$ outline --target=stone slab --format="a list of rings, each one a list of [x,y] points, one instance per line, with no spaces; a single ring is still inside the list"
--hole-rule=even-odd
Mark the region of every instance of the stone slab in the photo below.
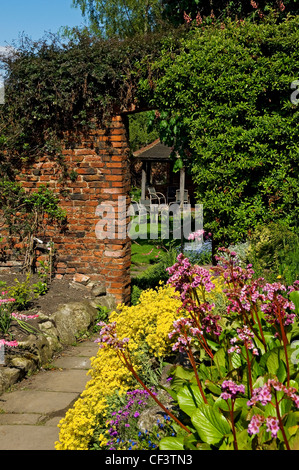
[[[91,379],[87,375],[87,370],[78,370],[73,369],[69,370],[57,370],[42,372],[33,377],[32,378],[26,389],[29,389],[33,391],[41,391],[64,392],[74,392],[81,393],[85,389],[86,383]]]
[[[57,359],[52,362],[52,366],[63,369],[74,369],[89,370],[91,366],[90,360],[89,357],[80,356],[78,357],[69,356],[67,357],[61,357]]]
[[[55,442],[58,441],[59,435],[59,429],[52,426],[44,427],[46,426],[22,425],[16,426],[4,425],[0,427],[0,450],[24,450],[28,451],[41,450],[55,450]]]
[[[57,416],[55,417],[54,417],[50,419],[49,419],[42,424],[45,426],[49,426],[58,427],[59,424],[63,417],[61,416]]]
[[[42,416],[41,414],[33,413],[27,414],[29,413],[2,413],[4,414],[0,414],[0,425],[33,425],[38,424]]]
[[[78,393],[62,392],[44,391],[22,390],[9,393],[2,396],[3,400],[0,405],[5,412],[12,413],[34,413],[47,414],[66,409],[77,399],[79,395]]]
[[[99,349],[99,344],[92,342],[85,342],[75,347],[75,351],[74,352],[77,356],[81,356],[90,357],[96,356]],[[97,338],[96,336],[95,339]]]

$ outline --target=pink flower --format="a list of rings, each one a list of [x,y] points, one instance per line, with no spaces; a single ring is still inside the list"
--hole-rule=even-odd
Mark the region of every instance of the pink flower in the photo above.
[[[248,427],[248,433],[251,435],[260,433],[259,432],[260,428],[264,421],[264,416],[260,415],[254,415],[251,420]]]
[[[180,293],[181,299],[183,302],[186,298],[190,297],[193,289],[196,289],[200,286],[204,287],[207,293],[212,291],[215,287],[211,280],[211,276],[210,271],[199,266],[192,266],[188,258],[185,258],[182,253],[177,256],[177,261],[172,267],[166,268],[170,276],[168,283],[174,287],[176,291]]]
[[[14,340],[15,341],[7,341],[3,339],[0,339],[0,348],[2,344],[3,345],[5,346],[5,345],[9,347],[16,347],[18,346],[18,342]]]
[[[277,418],[272,416],[268,416],[266,419],[266,423],[267,427],[266,430],[271,433],[272,438],[276,438],[277,436],[277,434],[280,428],[279,427],[279,422]]]
[[[248,406],[254,405],[259,402],[264,405],[271,402],[272,398],[272,388],[277,391],[284,392],[285,395],[284,398],[288,398],[292,400],[295,404],[298,409],[299,407],[299,395],[297,394],[297,390],[293,387],[287,387],[281,383],[276,379],[268,379],[267,383],[263,386],[255,389],[254,388],[252,398],[247,402]]]
[[[179,352],[185,353],[188,348],[191,344],[192,340],[192,336],[189,334],[193,335],[193,333],[198,334],[197,329],[194,325],[195,325],[193,319],[182,318],[179,319],[173,322],[174,329],[169,333],[168,337],[171,339],[175,336],[177,336],[177,340],[174,344],[172,348],[173,351],[179,350]]]
[[[281,12],[283,12],[285,9],[285,5],[284,5],[282,0],[278,0],[278,2],[277,0],[278,6]]]
[[[235,399],[238,394],[240,393],[244,394],[245,392],[245,386],[241,384],[242,385],[237,385],[236,383],[231,380],[224,380],[222,384],[221,383],[221,387],[223,391],[221,395],[219,396],[224,399]]]
[[[251,420],[248,427],[248,431],[249,435],[258,434],[261,426],[265,423],[266,425],[266,430],[271,433],[272,438],[276,438],[279,430],[279,422],[277,418],[273,416],[268,416],[266,419],[264,416],[260,415],[254,415]]]
[[[280,324],[280,319],[282,319],[283,325],[287,326],[294,323],[296,316],[295,311],[295,305],[283,296],[282,293],[287,291],[286,287],[280,283],[271,283],[273,284],[268,283],[263,287],[264,295],[264,302],[261,306],[261,311],[265,314],[265,318],[267,322],[273,325]]]
[[[39,315],[38,314],[30,315],[22,314],[13,312],[12,314],[11,312],[11,316],[19,320],[23,320],[26,321],[30,319],[33,319],[39,317]]]
[[[205,232],[204,230],[196,230],[198,231],[189,234],[188,239],[189,240],[202,240],[202,238]]]
[[[203,21],[200,13],[198,11],[196,18],[197,25],[203,24],[202,23]]]
[[[117,337],[116,326],[116,322],[113,322],[109,324],[107,324],[104,322],[100,322],[96,325],[103,327],[102,328],[100,332],[100,337],[93,342],[98,343],[100,343],[100,348],[104,348],[106,344],[113,347],[114,349],[119,350],[124,350],[126,345],[129,341],[129,338],[120,339]]]
[[[188,24],[193,21],[192,20],[192,19],[184,10],[184,19],[187,24]]]
[[[247,349],[252,351],[252,354],[257,355],[259,355],[259,353],[253,342],[252,338],[254,338],[254,335],[252,331],[246,326],[242,328],[238,328],[237,331],[238,335],[230,340],[230,343],[234,345],[234,344],[239,343],[244,344]],[[235,352],[240,355],[241,351],[239,345],[236,345],[229,349],[227,353],[231,353]]]

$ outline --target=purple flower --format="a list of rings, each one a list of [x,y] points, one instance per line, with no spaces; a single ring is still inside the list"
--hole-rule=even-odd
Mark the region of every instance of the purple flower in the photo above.
[[[260,433],[259,432],[260,428],[264,421],[264,417],[260,415],[254,415],[251,420],[248,426],[248,433],[251,435]]]
[[[251,420],[248,426],[248,431],[249,435],[258,434],[260,430],[260,427],[264,424],[266,424],[266,430],[271,433],[272,438],[276,438],[279,430],[279,422],[277,418],[273,416],[268,416],[266,419],[264,416],[260,415],[254,415]]]
[[[177,258],[177,262],[171,267],[167,268],[167,270],[170,275],[168,282],[168,284],[172,285],[175,289],[175,291],[179,292],[182,300],[184,300],[189,297],[193,289],[195,289],[201,286],[205,288],[206,292],[209,292],[216,287],[211,281],[211,276],[210,271],[199,266],[192,266],[188,258],[185,258],[183,254],[179,254]]]
[[[114,349],[123,350],[124,350],[126,346],[129,341],[129,338],[120,339],[117,337],[116,326],[116,322],[113,322],[109,324],[107,324],[104,322],[99,322],[97,325],[101,326],[102,328],[100,332],[100,337],[94,341],[96,342],[94,343],[100,343],[100,348],[104,348],[105,344],[112,346]]]
[[[221,387],[223,391],[221,395],[220,394],[221,398],[225,399],[235,399],[238,394],[240,393],[244,394],[245,392],[245,386],[241,384],[242,385],[237,385],[236,383],[231,380],[226,380],[222,383]]]
[[[271,402],[272,398],[272,389],[276,391],[284,392],[285,398],[289,398],[294,402],[296,407],[299,408],[299,395],[297,394],[297,390],[293,387],[287,387],[275,379],[269,379],[266,384],[261,387],[257,388],[253,390],[253,394],[250,400],[247,402],[248,406],[254,405],[259,402],[263,405],[266,405]]]
[[[233,346],[228,351],[229,354],[234,352],[240,355],[241,351],[239,344],[235,343],[240,343],[245,345],[245,346],[248,350],[252,350],[253,355],[259,355],[259,353],[253,342],[252,338],[254,338],[254,334],[246,325],[242,328],[238,328],[237,331],[238,335],[230,340],[230,342]]]

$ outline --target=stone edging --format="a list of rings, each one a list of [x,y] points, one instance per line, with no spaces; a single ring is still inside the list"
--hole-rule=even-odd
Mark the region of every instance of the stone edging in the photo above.
[[[29,334],[26,340],[20,343],[17,352],[13,351],[6,353],[5,360],[5,364],[0,366],[0,395],[6,391],[13,385],[23,379],[28,375],[38,370],[50,362],[56,353],[61,351],[68,346],[75,344],[79,336],[89,331],[95,324],[97,318],[98,312],[97,306],[101,305],[105,306],[111,310],[115,308],[115,302],[112,296],[107,295],[95,300],[85,300],[81,302],[73,302],[60,305],[57,311],[51,317],[40,313],[39,318],[38,326],[41,332],[40,335],[36,334]]]

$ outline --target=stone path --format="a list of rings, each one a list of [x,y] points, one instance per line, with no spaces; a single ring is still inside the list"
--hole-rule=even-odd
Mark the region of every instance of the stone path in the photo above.
[[[55,450],[55,443],[59,437],[58,423],[64,417],[66,412],[80,396],[90,378],[87,373],[90,368],[90,358],[96,355],[99,346],[91,339],[80,343],[76,346],[67,348],[58,358],[51,363],[51,370],[42,370],[13,387],[13,390],[0,395],[0,450]]]

